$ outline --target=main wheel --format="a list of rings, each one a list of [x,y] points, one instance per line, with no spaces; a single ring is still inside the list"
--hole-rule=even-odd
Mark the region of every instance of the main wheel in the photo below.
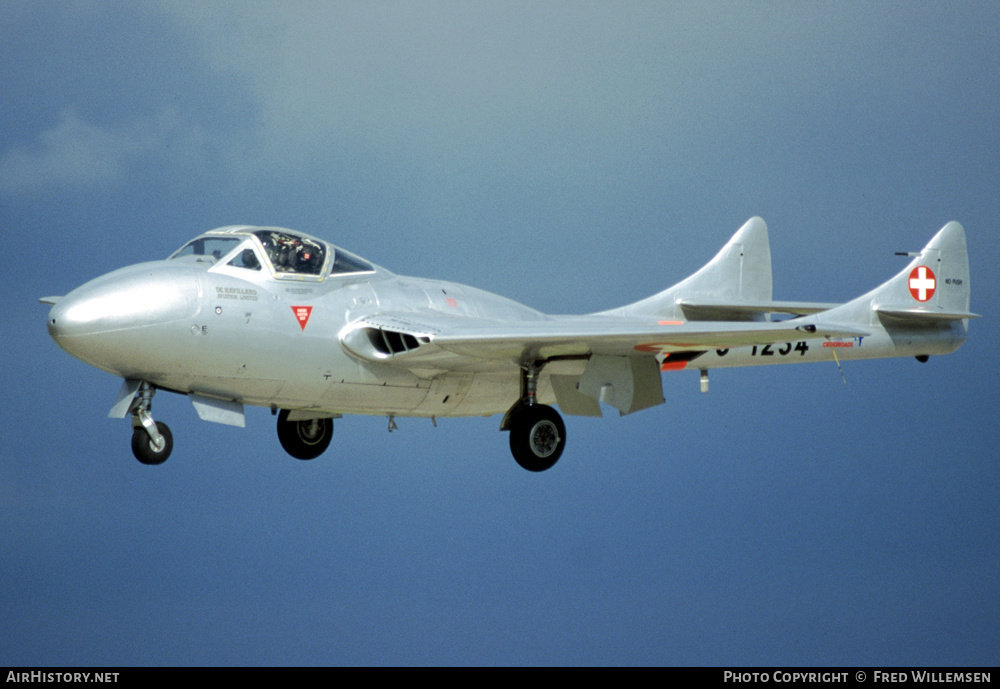
[[[550,468],[559,460],[565,445],[566,433],[564,424],[557,411],[548,405],[522,405],[512,412],[509,420],[511,452],[519,465],[528,471],[541,472]]]
[[[171,453],[173,444],[172,434],[167,425],[161,422],[156,422],[156,427],[164,442],[162,448],[157,449],[145,428],[141,426],[134,427],[131,445],[134,456],[144,465],[156,465],[161,464],[167,460]]]
[[[319,456],[327,449],[332,439],[333,431],[333,420],[329,418],[297,421],[288,421],[289,410],[282,410],[278,416],[277,427],[278,438],[284,450],[293,457],[303,460],[309,460]]]

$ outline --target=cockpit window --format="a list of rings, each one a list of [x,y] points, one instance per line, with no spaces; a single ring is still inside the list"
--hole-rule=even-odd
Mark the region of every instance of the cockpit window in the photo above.
[[[233,259],[229,261],[228,265],[257,271],[261,270],[261,264],[255,252],[249,247],[236,254]]]
[[[324,265],[326,254],[324,246],[320,243],[308,238],[272,230],[262,230],[254,233],[260,241],[275,272],[279,274],[320,275]]]
[[[190,241],[172,255],[169,259],[185,259],[214,264],[226,259],[226,265],[217,268],[231,268],[270,273],[278,279],[320,281],[329,276],[347,276],[355,274],[375,272],[376,268],[360,257],[315,238],[282,228],[271,227],[227,226],[207,233]]]
[[[331,274],[337,274],[363,272],[370,272],[374,270],[372,266],[362,259],[341,249],[337,248],[335,251],[335,259],[330,271]]]
[[[202,257],[215,262],[235,248],[242,241],[240,238],[226,237],[202,236],[191,241],[171,256],[172,259],[190,256]]]

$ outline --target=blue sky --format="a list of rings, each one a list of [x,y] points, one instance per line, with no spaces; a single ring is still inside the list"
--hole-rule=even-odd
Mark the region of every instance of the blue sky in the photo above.
[[[0,4],[0,228],[5,305],[0,338],[7,403],[0,414],[0,665],[350,664],[996,665],[1000,627],[998,470],[997,275],[1000,205],[1000,12],[994,2],[648,3],[14,2]],[[174,429],[175,453],[163,467],[143,467],[130,456],[128,422],[106,419],[120,383],[64,354],[47,336],[41,296],[61,293],[124,264],[161,258],[207,228],[236,223],[284,225],[323,237],[397,272],[467,282],[556,314],[608,309],[654,293],[697,270],[753,214],[769,222],[776,299],[839,301],[863,293],[903,267],[894,251],[918,250],[947,220],[960,220],[969,235],[974,321],[968,343],[947,358],[846,363],[846,387],[833,365],[720,370],[703,396],[694,373],[664,374],[665,405],[623,418],[568,418],[568,449],[554,470],[533,476],[514,465],[496,419],[402,420],[391,435],[383,418],[342,418],[330,450],[314,462],[296,462],[282,453],[267,410],[249,410],[247,430],[202,423],[183,398],[160,394],[155,412]]]

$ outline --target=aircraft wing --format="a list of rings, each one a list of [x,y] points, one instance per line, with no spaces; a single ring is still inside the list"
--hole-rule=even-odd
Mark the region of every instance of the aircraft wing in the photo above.
[[[341,342],[348,351],[361,359],[404,365],[415,368],[435,368],[445,370],[495,370],[490,364],[518,365],[537,361],[598,355],[615,356],[641,356],[667,352],[700,351],[758,344],[869,335],[866,331],[850,327],[805,325],[796,320],[776,322],[659,321],[647,319],[606,316],[555,316],[537,320],[507,321],[452,316],[430,311],[426,312],[385,313],[365,317],[348,325],[340,334]]]

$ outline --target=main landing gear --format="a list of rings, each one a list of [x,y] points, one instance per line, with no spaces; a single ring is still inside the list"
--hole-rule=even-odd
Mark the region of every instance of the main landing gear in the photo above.
[[[142,382],[130,408],[132,418],[133,434],[131,444],[133,454],[139,462],[148,465],[158,465],[166,461],[170,455],[173,447],[172,433],[167,425],[161,422],[155,422],[151,415],[151,401],[156,389],[148,383]]]
[[[290,421],[288,419],[290,412],[283,409],[279,414],[277,424],[277,430],[279,441],[286,452],[293,457],[302,460],[310,460],[316,458],[328,448],[333,436],[333,419],[326,418]]]
[[[566,434],[565,426],[558,412],[550,406],[537,403],[536,396],[538,375],[542,366],[535,364],[523,368],[522,387],[524,393],[521,400],[508,412],[500,429],[510,431],[510,448],[516,462],[524,469],[535,472],[545,471],[555,465],[562,453],[565,446]]]

